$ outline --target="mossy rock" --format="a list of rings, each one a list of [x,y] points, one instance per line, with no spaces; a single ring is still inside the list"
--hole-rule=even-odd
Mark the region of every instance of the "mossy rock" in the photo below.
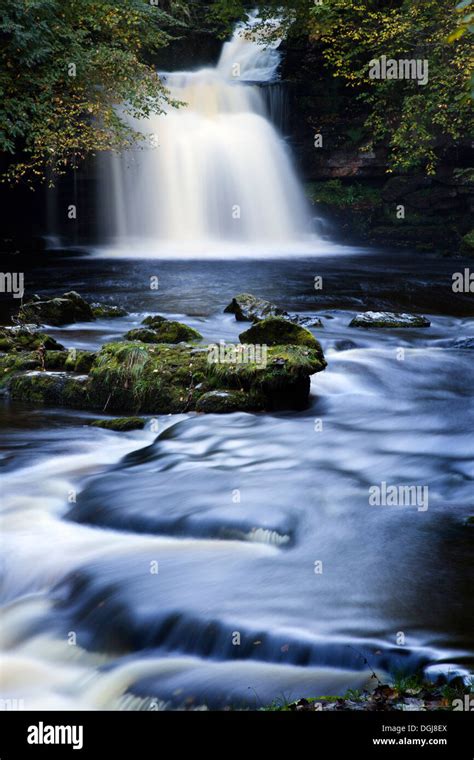
[[[215,413],[219,414],[226,413],[231,413],[241,411],[253,412],[264,408],[265,403],[263,397],[259,397],[258,394],[251,394],[240,391],[216,391],[205,392],[198,400],[196,404],[196,411],[204,413]]]
[[[62,351],[64,348],[58,341],[44,333],[35,331],[25,326],[0,328],[0,351],[5,352],[15,351],[14,352],[37,350],[41,345],[46,350]]]
[[[143,429],[146,423],[146,419],[139,417],[122,417],[120,418],[96,420],[91,423],[92,426],[115,431],[122,432],[138,429]]]
[[[349,327],[371,328],[424,328],[430,326],[430,321],[424,316],[406,313],[378,312],[369,311],[355,316],[349,324]]]
[[[12,377],[9,386],[11,398],[28,403],[57,406],[68,406],[82,408],[87,408],[89,403],[87,387],[88,383],[87,376],[73,376],[67,373],[35,370],[22,374],[17,374]]]
[[[90,371],[90,392],[92,402],[95,408],[106,408],[109,412],[134,413],[177,413],[193,408],[197,398],[201,393],[195,387],[204,382],[206,367],[206,351],[195,354],[186,346],[170,346],[162,343],[154,345],[133,341],[106,344],[98,354]]]
[[[118,318],[123,317],[128,315],[127,311],[121,307],[115,305],[105,304],[97,302],[90,304],[93,315],[95,319],[106,318]]]
[[[12,376],[20,372],[28,371],[37,369],[39,366],[39,357],[33,352],[31,353],[25,352],[23,353],[18,353],[0,354],[0,388],[4,389],[7,387]]]
[[[160,328],[163,322],[169,321],[166,318],[160,315],[150,315],[143,319],[141,324],[154,329]]]
[[[287,312],[271,302],[248,293],[242,293],[232,299],[231,303],[224,309],[224,313],[233,313],[237,321],[250,321],[255,323],[274,316],[282,317],[288,321],[299,325],[322,328],[323,326],[321,320],[315,317],[307,316],[302,316]]]
[[[193,328],[179,322],[164,320],[154,324],[158,325],[154,329],[144,328],[138,328],[130,330],[124,337],[128,340],[137,340],[147,343],[157,343],[176,344],[180,342],[202,340],[201,334]]]
[[[307,346],[322,351],[319,343],[309,330],[303,327],[288,321],[281,317],[271,317],[253,325],[253,326],[239,335],[240,343],[246,343],[273,346],[278,345],[288,345]]]
[[[68,350],[64,366],[64,369],[82,374],[87,374],[90,370],[97,355],[96,352],[85,350]]]
[[[462,238],[461,247],[461,252],[467,256],[472,257],[474,256],[474,229],[469,232]]]
[[[271,302],[248,293],[243,293],[234,297],[229,305],[224,309],[224,313],[230,313],[234,314],[237,321],[248,321],[257,322],[271,316],[286,316],[286,312]]]
[[[57,351],[55,350],[44,351],[43,358],[45,370],[65,370],[69,354],[70,353],[66,350]],[[42,368],[38,353],[37,355],[38,361],[38,368]]]
[[[260,409],[263,403],[266,409],[301,408],[307,403],[309,391],[309,376],[325,368],[326,363],[320,349],[301,346],[278,346],[269,348],[266,367],[258,363],[222,364],[209,362],[207,350],[184,345],[174,346],[163,344],[151,345],[138,342],[107,343],[98,354],[90,372],[89,396],[93,408],[106,408],[109,412],[148,413],[178,413],[196,409],[199,399],[210,391],[236,390],[252,396],[245,403],[244,408]]]
[[[0,365],[0,385],[10,389],[13,398],[31,403],[69,406],[121,414],[154,413],[178,413],[195,410],[216,412],[300,409],[307,405],[310,387],[310,375],[323,370],[326,364],[318,343],[316,347],[289,345],[268,347],[264,363],[258,361],[214,363],[207,348],[188,345],[151,344],[135,341],[106,344],[98,353],[86,352],[46,351],[44,357],[46,372],[40,366],[40,356],[35,352],[3,355]],[[78,375],[64,370],[80,371],[81,366],[90,370],[89,375]]]
[[[316,347],[312,347],[289,345],[268,347],[266,365],[254,362],[230,364],[210,364],[208,381],[212,381],[215,387],[239,389],[258,394],[259,398],[264,398],[264,405],[267,410],[302,409],[306,407],[308,401],[310,388],[310,376],[325,369],[326,362],[321,348],[318,343]]]
[[[95,319],[91,306],[75,291],[66,292],[63,296],[43,300],[38,296],[34,296],[32,300],[26,303],[21,306],[17,317],[19,321],[24,323],[47,324],[58,326],[75,322],[92,321]]]
[[[134,328],[126,333],[124,337],[127,341],[138,341],[146,343],[159,343],[158,337],[156,332],[152,329],[146,328]]]

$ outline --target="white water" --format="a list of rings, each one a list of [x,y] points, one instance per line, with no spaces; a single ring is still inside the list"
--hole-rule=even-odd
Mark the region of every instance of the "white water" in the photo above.
[[[106,235],[113,244],[132,248],[198,250],[235,244],[253,244],[281,248],[309,239],[310,222],[303,193],[295,174],[284,142],[268,118],[264,99],[258,84],[275,81],[280,60],[277,41],[265,47],[247,38],[243,26],[238,26],[230,42],[225,43],[217,67],[191,72],[163,73],[162,78],[174,99],[187,104],[179,108],[170,107],[166,114],[141,120],[130,120],[134,127],[146,136],[141,147],[120,155],[107,156],[103,174],[105,184],[101,191],[105,203]],[[256,21],[254,17],[249,20],[251,27]]]

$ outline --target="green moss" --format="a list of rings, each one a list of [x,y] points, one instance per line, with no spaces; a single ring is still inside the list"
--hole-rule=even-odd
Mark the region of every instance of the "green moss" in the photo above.
[[[10,328],[0,328],[0,351],[8,352],[13,351],[32,351],[38,349],[41,344],[46,350],[61,351],[65,348],[53,338],[44,333],[31,330],[25,327],[14,327]]]
[[[160,327],[162,323],[167,321],[166,318],[160,315],[150,315],[142,320],[142,324],[152,328],[152,329],[156,329]]]
[[[10,391],[12,398],[28,403],[80,407],[88,407],[87,382],[61,372],[56,373],[50,372],[34,371],[23,374],[17,374],[12,377],[10,383]]]
[[[68,357],[68,353],[66,350],[58,351],[49,351],[44,352],[44,368],[47,370],[64,370],[67,362]],[[38,357],[38,365],[41,369],[41,364]]]
[[[5,388],[8,384],[11,377],[16,373],[24,371],[33,370],[39,368],[39,361],[38,356],[34,353],[25,353],[18,354],[16,353],[4,354],[0,354],[0,388]]]
[[[350,207],[354,209],[374,208],[382,205],[382,201],[379,190],[371,186],[366,186],[357,182],[353,183],[342,183],[340,179],[332,179],[325,181],[307,183],[305,187],[307,196],[313,204],[321,203],[340,208]]]
[[[66,370],[72,371],[83,374],[88,374],[98,353],[85,350],[78,351],[74,350],[70,350],[67,354],[64,366]]]
[[[70,291],[62,296],[43,300],[36,296],[30,301],[22,305],[19,311],[18,316],[19,321],[24,323],[47,324],[58,326],[79,321],[92,321],[94,317],[91,307],[79,294],[74,291]]]
[[[226,391],[235,390],[247,394],[247,399],[239,397],[245,408],[298,408],[307,401],[309,389],[309,375],[322,370],[326,365],[320,349],[294,346],[276,346],[268,349],[267,364],[251,363],[221,364],[208,361],[208,351],[183,345],[171,346],[165,344],[149,345],[137,342],[106,344],[96,357],[90,373],[90,396],[95,408],[102,408],[108,411],[155,413],[175,413],[195,409],[202,395],[214,390]]]
[[[117,318],[127,316],[128,312],[124,309],[120,307],[113,305],[97,303],[92,303],[91,306],[93,316],[97,319],[104,318]]]
[[[250,328],[239,335],[240,343],[247,343],[272,346],[290,344],[291,345],[306,346],[318,349],[322,352],[320,345],[310,331],[305,328],[288,321],[281,317],[270,317],[256,323]]]
[[[99,353],[91,370],[91,392],[94,404],[98,408],[105,408],[109,411],[163,413],[184,411],[194,399],[196,385],[204,379],[205,357],[199,356],[194,358],[190,349],[183,347],[172,347],[162,344],[153,346],[138,342],[106,344]]]
[[[167,343],[174,344],[182,342],[200,340],[202,337],[197,330],[181,323],[174,321],[162,320],[154,323],[154,329],[140,328],[134,329],[128,332],[125,336],[126,340],[138,340],[148,343]]]
[[[178,413],[192,410],[220,412],[304,408],[309,394],[309,375],[324,369],[326,364],[319,345],[312,347],[290,345],[269,347],[265,362],[213,363],[209,349],[189,345],[151,344],[135,341],[106,344],[98,353],[46,351],[44,358],[47,371],[41,372],[40,359],[37,353],[4,355],[0,368],[9,384],[14,398],[33,403],[73,406],[121,414],[154,413]],[[61,370],[86,371],[90,367],[89,376],[80,377]],[[37,371],[19,374],[24,369]]]
[[[462,238],[461,248],[461,252],[469,256],[474,256],[474,230],[473,229]]]
[[[145,418],[135,417],[123,417],[121,418],[108,419],[100,420],[96,420],[91,423],[92,426],[120,432],[128,431],[136,429],[143,429],[146,423]]]
[[[124,337],[128,341],[138,341],[146,343],[160,343],[160,341],[157,334],[154,330],[146,328],[136,328],[127,332]]]

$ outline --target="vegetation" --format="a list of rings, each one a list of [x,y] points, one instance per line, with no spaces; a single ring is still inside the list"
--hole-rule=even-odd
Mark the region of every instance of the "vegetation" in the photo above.
[[[171,99],[151,64],[159,50],[177,38],[189,38],[203,31],[218,38],[228,36],[234,23],[255,5],[244,0],[212,0],[206,3],[163,0],[156,4],[140,0],[0,0],[0,33],[2,41],[0,56],[0,152],[10,157],[3,175],[4,179],[33,181],[60,173],[97,151],[120,150],[143,138],[123,115],[139,117],[162,112]],[[472,0],[423,0],[399,0],[393,3],[381,3],[376,0],[325,0],[320,4],[307,0],[270,0],[260,3],[262,21],[256,35],[265,39],[284,32],[291,39],[303,39],[321,55],[326,69],[323,77],[340,82],[352,92],[367,115],[362,136],[363,147],[368,151],[381,142],[389,146],[391,170],[421,169],[433,174],[442,152],[465,135],[472,117],[469,93],[471,69]],[[368,62],[383,55],[396,59],[428,59],[430,80],[423,87],[414,80],[370,79]],[[282,20],[280,30],[265,25],[264,20],[276,15]]]
[[[0,151],[16,156],[6,171],[6,178],[12,180],[24,178],[30,182],[63,171],[95,151],[122,149],[141,136],[120,116],[116,107],[122,105],[126,114],[137,117],[160,111],[170,99],[149,61],[149,56],[172,39],[173,33],[183,27],[186,11],[185,2],[160,2],[158,6],[141,0],[7,0],[0,0],[0,34],[2,41],[0,56]]]
[[[326,0],[320,3],[309,0],[289,0],[284,6],[277,0],[270,0],[261,4],[262,23],[257,33],[263,38],[284,32],[290,38],[306,39],[308,45],[321,54],[326,68],[326,76],[337,80],[348,88],[366,113],[363,147],[369,152],[378,143],[388,144],[390,151],[390,169],[400,171],[421,169],[433,175],[443,150],[469,133],[472,116],[472,100],[470,96],[472,64],[473,1],[405,0],[383,4],[376,0]],[[413,79],[372,79],[369,75],[371,61],[384,55],[389,59],[428,60],[429,81],[423,86]],[[228,20],[245,13],[247,2],[216,0],[213,12]],[[282,19],[282,29],[270,31],[264,24],[265,19],[276,15]]]
[[[306,188],[306,192],[310,200],[314,203],[324,203],[341,208],[349,207],[353,209],[370,209],[380,205],[382,201],[379,190],[371,186],[366,186],[358,182],[343,184],[340,179],[333,179],[323,182],[315,182],[307,183]]]

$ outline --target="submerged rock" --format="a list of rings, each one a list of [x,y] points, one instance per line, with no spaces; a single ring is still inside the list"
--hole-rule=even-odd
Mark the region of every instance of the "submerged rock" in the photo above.
[[[76,291],[70,291],[59,297],[48,299],[42,299],[38,296],[34,296],[32,300],[22,305],[18,314],[18,320],[23,323],[47,324],[59,326],[70,323],[86,321],[93,321],[95,318],[91,307]]]
[[[334,347],[335,351],[341,352],[355,349],[358,347],[356,343],[351,340],[347,339],[342,339],[335,342]]]
[[[26,326],[5,327],[0,329],[0,351],[5,352],[33,351],[37,349],[41,346],[46,350],[62,351],[65,348],[53,338],[44,333],[35,331],[30,325]]]
[[[233,298],[230,304],[224,309],[224,313],[233,313],[237,321],[249,321],[256,322],[261,321],[269,317],[281,317],[291,322],[307,326],[318,327],[323,327],[321,320],[314,317],[304,317],[294,314],[288,313],[271,302],[248,293],[242,293]]]
[[[309,346],[319,351],[322,358],[322,350],[320,344],[310,331],[303,327],[288,321],[282,317],[270,317],[262,321],[256,323],[250,328],[239,335],[240,343],[261,344],[270,346],[281,345]]]
[[[121,307],[115,305],[105,304],[97,302],[90,304],[94,318],[116,318],[123,317],[128,315],[127,311]]]
[[[136,340],[147,343],[158,343],[175,344],[186,341],[202,340],[201,334],[195,329],[177,321],[170,321],[163,319],[152,323],[156,325],[153,329],[149,328],[135,328],[126,333],[124,337],[128,340]]]
[[[121,432],[137,429],[143,429],[146,423],[146,419],[139,417],[124,417],[120,418],[96,420],[91,423],[91,426]]]
[[[356,315],[350,323],[348,327],[377,328],[399,328],[412,327],[419,328],[430,327],[430,321],[424,316],[406,313],[380,312],[370,311]]]

